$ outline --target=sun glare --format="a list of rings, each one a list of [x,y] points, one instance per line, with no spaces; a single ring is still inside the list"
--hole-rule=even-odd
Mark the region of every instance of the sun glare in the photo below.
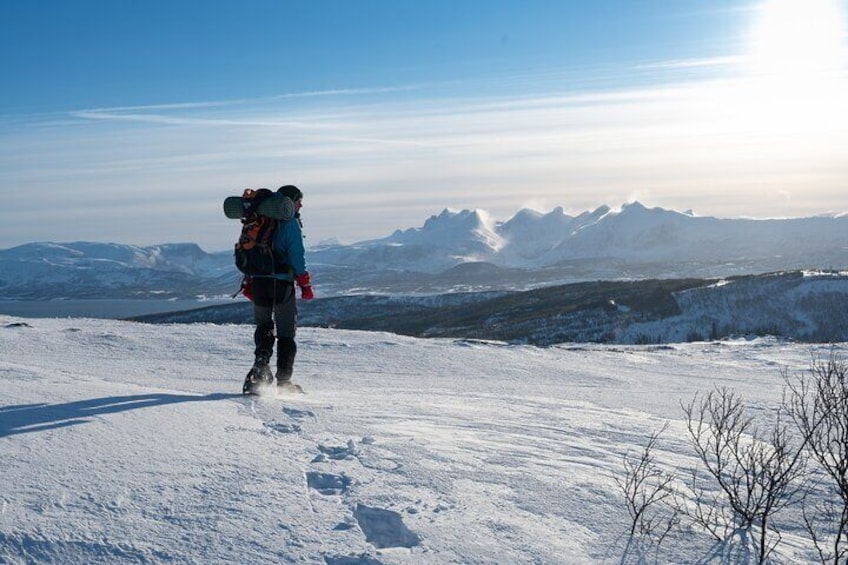
[[[718,101],[735,110],[739,118],[738,126],[753,132],[773,132],[775,139],[794,137],[797,144],[831,143],[836,132],[844,132],[848,124],[848,115],[843,108],[848,95],[848,65],[846,60],[844,15],[841,4],[846,0],[762,0],[751,32],[749,52],[747,56],[749,75],[726,92],[717,94]]]
[[[838,0],[765,0],[761,6],[758,20],[753,30],[750,57],[753,71],[758,75],[787,78],[793,80],[818,74],[829,73],[840,70],[844,65],[845,53],[843,49],[844,30],[843,15]]]

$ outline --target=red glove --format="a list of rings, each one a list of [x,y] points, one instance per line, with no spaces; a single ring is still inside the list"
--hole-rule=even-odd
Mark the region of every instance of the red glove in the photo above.
[[[241,291],[244,296],[249,300],[253,301],[253,283],[252,278],[246,277],[242,283]]]
[[[305,272],[295,278],[296,282],[301,290],[301,298],[304,300],[310,300],[314,298],[313,290],[311,284],[309,272]]]

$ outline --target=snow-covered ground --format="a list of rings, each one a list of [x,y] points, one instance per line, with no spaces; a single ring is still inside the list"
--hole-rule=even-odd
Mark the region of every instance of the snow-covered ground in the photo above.
[[[569,345],[545,349],[456,340],[423,340],[378,333],[301,329],[296,377],[308,394],[275,398],[244,398],[238,394],[251,357],[252,327],[233,325],[150,325],[94,319],[24,319],[0,316],[0,563],[324,563],[330,565],[425,563],[619,563],[625,546],[628,518],[614,476],[621,476],[623,456],[638,452],[651,433],[670,422],[658,445],[657,460],[664,468],[684,470],[696,464],[686,437],[680,403],[716,386],[731,386],[756,409],[777,405],[781,397],[781,369],[804,371],[813,354],[828,355],[832,346],[798,345],[768,340],[652,346]],[[696,534],[664,542],[664,562],[693,562],[706,553],[711,540]],[[779,562],[803,562],[813,555],[799,532],[789,530],[774,557]],[[848,344],[838,344],[837,353],[848,354]]]

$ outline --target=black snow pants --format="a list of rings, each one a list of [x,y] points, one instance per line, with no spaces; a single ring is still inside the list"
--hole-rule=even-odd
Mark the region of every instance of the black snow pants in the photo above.
[[[269,364],[272,357],[276,330],[276,339],[278,343],[277,360],[277,376],[278,382],[291,380],[297,348],[295,340],[297,317],[297,308],[294,283],[273,278],[257,277],[253,279],[253,296],[255,328],[254,336],[256,364]]]

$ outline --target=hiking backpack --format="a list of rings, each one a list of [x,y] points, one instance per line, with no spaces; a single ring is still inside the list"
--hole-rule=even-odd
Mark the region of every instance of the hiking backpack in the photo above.
[[[241,199],[241,215],[242,229],[234,251],[235,264],[239,271],[248,276],[266,276],[285,271],[285,266],[279,265],[274,252],[273,243],[278,221],[271,217],[260,214],[259,208],[262,203],[270,198],[274,197],[274,193],[266,188],[254,189],[245,189]]]

